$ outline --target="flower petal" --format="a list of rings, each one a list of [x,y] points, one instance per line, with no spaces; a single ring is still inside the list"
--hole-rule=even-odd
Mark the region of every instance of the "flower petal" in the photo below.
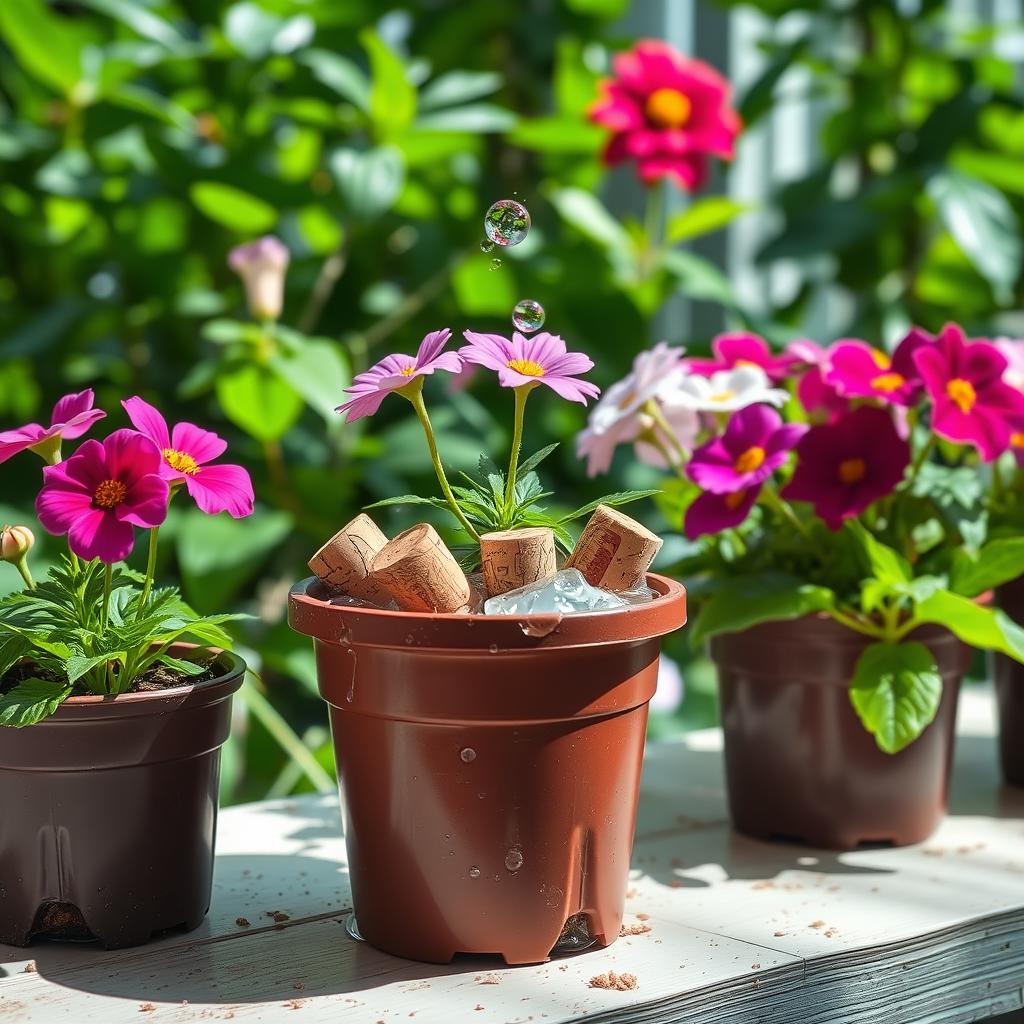
[[[167,480],[157,473],[150,473],[138,477],[131,482],[124,500],[115,510],[116,518],[123,522],[146,528],[151,528],[161,525],[166,518],[169,500],[169,489]]]
[[[138,396],[134,396],[121,403],[127,414],[130,421],[136,429],[155,443],[160,450],[171,447],[170,434],[166,420],[158,410]]]
[[[68,532],[68,545],[75,554],[86,560],[97,558],[108,565],[126,559],[133,549],[134,531],[132,526],[111,513],[96,509],[91,509],[85,514],[78,516]]]
[[[59,399],[53,408],[51,419],[51,425],[57,425],[66,424],[77,416],[93,410],[94,400],[94,391],[89,388],[80,392],[68,394]],[[102,410],[94,410],[103,415]]]
[[[419,347],[416,358],[416,367],[422,367],[436,358],[444,348],[451,336],[450,328],[444,328],[427,334],[423,339]]]
[[[31,423],[22,427],[8,431],[0,432],[0,464],[48,437],[50,432],[40,425],[35,423]]]
[[[242,518],[252,514],[254,502],[253,487],[248,473],[242,466],[223,464],[203,467],[198,474],[186,478],[185,483],[188,492],[202,512],[213,515],[226,511],[234,518]]]
[[[190,456],[200,465],[210,462],[223,454],[227,447],[227,441],[215,433],[204,429],[188,422],[181,422],[174,426],[169,447]]]

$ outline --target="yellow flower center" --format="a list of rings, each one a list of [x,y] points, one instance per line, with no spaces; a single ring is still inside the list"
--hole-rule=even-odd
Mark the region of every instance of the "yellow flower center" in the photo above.
[[[975,405],[977,398],[976,391],[970,382],[962,378],[953,378],[947,383],[946,388],[947,395],[963,413],[969,413]]]
[[[856,483],[862,480],[866,473],[866,464],[864,458],[856,457],[844,460],[839,464],[838,471],[839,480],[844,484],[851,484]]]
[[[176,471],[190,476],[194,476],[199,472],[200,468],[197,464],[194,458],[186,453],[171,448],[167,448],[162,451],[163,459]]]
[[[749,473],[754,471],[761,467],[765,460],[766,454],[764,448],[757,446],[752,446],[743,452],[736,458],[733,468],[738,473]]]
[[[741,505],[747,493],[747,489],[742,489],[725,495],[724,502],[726,506],[729,510],[733,511]]]
[[[415,367],[411,366],[403,367],[400,372],[402,376],[406,377],[410,377],[415,371]]]
[[[734,362],[734,368],[739,368],[743,367],[761,369],[760,365],[752,360],[741,359]]]
[[[887,372],[873,378],[870,382],[871,386],[877,390],[889,393],[895,392],[905,385],[905,379],[901,374],[894,372]]]
[[[109,479],[101,482],[95,487],[92,504],[95,508],[107,510],[113,509],[125,499],[127,492],[127,486],[119,480]]]
[[[541,377],[545,375],[545,370],[543,366],[531,360],[523,359],[514,359],[505,364],[510,368],[526,376]]]
[[[891,366],[891,360],[887,353],[880,350],[871,348],[871,356],[877,367],[883,370],[888,370]]]
[[[710,396],[710,401],[718,403],[724,403],[736,398],[735,390],[727,389],[723,391]]]
[[[664,129],[681,129],[690,119],[692,108],[691,100],[680,91],[670,88],[660,88],[650,94],[645,105],[645,113],[648,119]]]
[[[1010,442],[1011,446],[1015,448],[1024,449],[1024,431],[1018,431],[1020,432],[1015,432],[1011,435]]]

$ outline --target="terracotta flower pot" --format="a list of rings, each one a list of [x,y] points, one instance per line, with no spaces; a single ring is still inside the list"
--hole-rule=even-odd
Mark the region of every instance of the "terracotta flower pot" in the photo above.
[[[896,754],[883,753],[861,723],[849,701],[848,690],[859,655],[871,641],[823,616],[760,624],[742,632],[715,636],[710,642],[710,654],[718,669],[730,811],[736,830],[758,838],[794,840],[821,848],[850,849],[864,843],[910,844],[923,840],[935,829],[945,814],[959,684],[970,663],[970,650],[945,629],[931,625],[915,631],[910,638],[925,644],[935,657],[943,680],[943,693],[936,717],[917,740]]]
[[[649,604],[611,612],[565,616],[492,617],[404,613],[327,604],[315,580],[300,582],[290,595],[290,622],[295,629],[314,638],[321,695],[328,702],[347,823],[346,834],[354,905],[361,935],[380,950],[413,959],[444,964],[461,952],[498,954],[511,964],[544,962],[570,919],[585,914],[591,936],[603,946],[612,943],[620,930],[635,821],[648,706],[656,687],[660,638],[685,623],[685,590],[677,583],[652,575],[648,582],[661,596]]]
[[[1000,763],[1004,780],[1011,785],[1024,786],[1024,665],[1005,655],[997,654],[994,658],[994,674],[998,706]],[[1024,625],[1024,577],[997,588],[995,597],[997,605],[1018,624]]]
[[[97,940],[105,949],[144,944],[154,933],[177,927],[196,929],[209,909],[220,768],[220,748],[229,734],[231,695],[241,686],[245,667],[241,659],[225,651],[217,659],[222,672],[216,679],[179,688],[121,695],[116,698],[72,697],[50,718],[24,729],[0,728],[0,942],[24,947],[36,937]],[[181,645],[171,652],[184,657],[191,645]]]

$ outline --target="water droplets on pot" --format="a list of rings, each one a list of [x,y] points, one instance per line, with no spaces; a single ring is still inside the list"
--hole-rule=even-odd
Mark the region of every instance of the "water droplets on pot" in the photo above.
[[[471,866],[469,869],[468,874],[470,878],[475,879],[479,878],[481,874],[481,870],[476,866]]]
[[[468,764],[475,760],[477,755],[475,750],[469,747],[465,747],[460,752],[460,757],[462,761]]]
[[[526,238],[531,225],[530,215],[526,207],[515,199],[503,199],[492,204],[485,214],[484,227],[487,238],[494,244],[504,247],[518,244]]]
[[[512,313],[512,321],[516,329],[524,333],[531,333],[540,329],[544,324],[546,315],[543,306],[534,299],[523,299],[516,304]]]
[[[521,868],[524,862],[524,858],[521,850],[517,847],[513,847],[507,853],[505,857],[505,865],[507,870],[511,872],[516,872]]]

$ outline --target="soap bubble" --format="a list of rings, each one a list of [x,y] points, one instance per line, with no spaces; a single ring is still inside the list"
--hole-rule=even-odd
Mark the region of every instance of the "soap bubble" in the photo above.
[[[541,328],[545,321],[545,311],[539,302],[531,299],[525,299],[518,302],[513,309],[512,320],[516,329],[524,333],[531,333]]]
[[[489,268],[491,271],[495,271],[501,268],[502,264],[502,259],[495,257],[490,262]]]
[[[485,254],[491,252],[494,248],[494,242],[487,239],[482,239],[479,244],[480,251]]]
[[[487,237],[495,244],[503,247],[519,244],[527,235],[531,222],[529,213],[524,205],[513,199],[502,199],[493,204],[488,210],[484,219],[484,227]]]

